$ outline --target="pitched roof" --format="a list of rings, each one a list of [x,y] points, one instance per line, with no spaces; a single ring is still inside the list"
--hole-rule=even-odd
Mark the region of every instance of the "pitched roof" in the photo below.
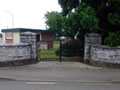
[[[56,32],[53,30],[47,30],[35,29],[22,28],[12,28],[8,29],[2,29],[2,32],[29,32],[27,31],[32,32],[36,32],[34,33],[41,32]]]

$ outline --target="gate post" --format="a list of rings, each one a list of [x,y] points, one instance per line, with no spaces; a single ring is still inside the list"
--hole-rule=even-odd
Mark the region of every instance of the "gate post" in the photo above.
[[[88,63],[90,58],[90,46],[94,44],[99,45],[101,45],[101,36],[99,34],[95,33],[91,33],[85,36],[85,40],[84,44],[85,42],[84,46],[85,44],[84,51],[84,63]]]
[[[31,58],[33,62],[37,62],[38,61],[37,54],[37,38],[36,33],[29,32],[25,32],[20,34],[20,39],[21,43],[29,43],[31,46]]]
[[[59,61],[62,62],[62,60],[61,55],[62,57],[61,47],[62,41],[60,39],[60,54]]]

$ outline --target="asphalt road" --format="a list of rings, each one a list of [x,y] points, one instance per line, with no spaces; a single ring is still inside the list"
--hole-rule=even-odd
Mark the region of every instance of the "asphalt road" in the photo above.
[[[45,62],[37,64],[31,65],[29,65],[17,67],[6,67],[0,68],[0,79],[7,79],[20,80],[37,81],[70,81],[87,82],[98,82],[115,81],[120,80],[120,70],[105,69],[101,68],[93,67],[86,65],[85,65],[81,63],[70,63],[65,62],[61,63],[57,62]]]
[[[93,82],[89,83],[91,82],[87,83],[69,82],[32,82],[16,81],[0,81],[0,90],[120,90],[120,84],[104,83],[91,83]]]
[[[57,62],[42,62],[37,64],[31,65],[22,66],[16,67],[1,67],[0,70],[0,90],[120,90],[120,70],[112,69],[108,69],[96,67],[94,67],[80,63],[75,63],[65,62],[61,63]]]

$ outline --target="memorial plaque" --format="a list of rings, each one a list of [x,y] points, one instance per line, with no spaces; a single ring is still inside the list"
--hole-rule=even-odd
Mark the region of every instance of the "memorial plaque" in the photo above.
[[[98,58],[105,59],[109,59],[109,52],[102,51],[98,51],[97,59]]]

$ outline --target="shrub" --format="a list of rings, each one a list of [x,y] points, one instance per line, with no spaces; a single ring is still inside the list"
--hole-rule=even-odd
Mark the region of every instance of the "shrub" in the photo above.
[[[61,55],[67,57],[79,56],[83,56],[84,47],[83,49],[82,45],[83,46],[80,42],[81,41],[74,40],[61,44]],[[56,51],[56,55],[60,55],[60,48]]]
[[[117,33],[113,32],[110,32],[112,33],[109,33],[109,35],[104,41],[105,44],[112,47],[119,46],[120,46],[120,33],[115,32]]]

